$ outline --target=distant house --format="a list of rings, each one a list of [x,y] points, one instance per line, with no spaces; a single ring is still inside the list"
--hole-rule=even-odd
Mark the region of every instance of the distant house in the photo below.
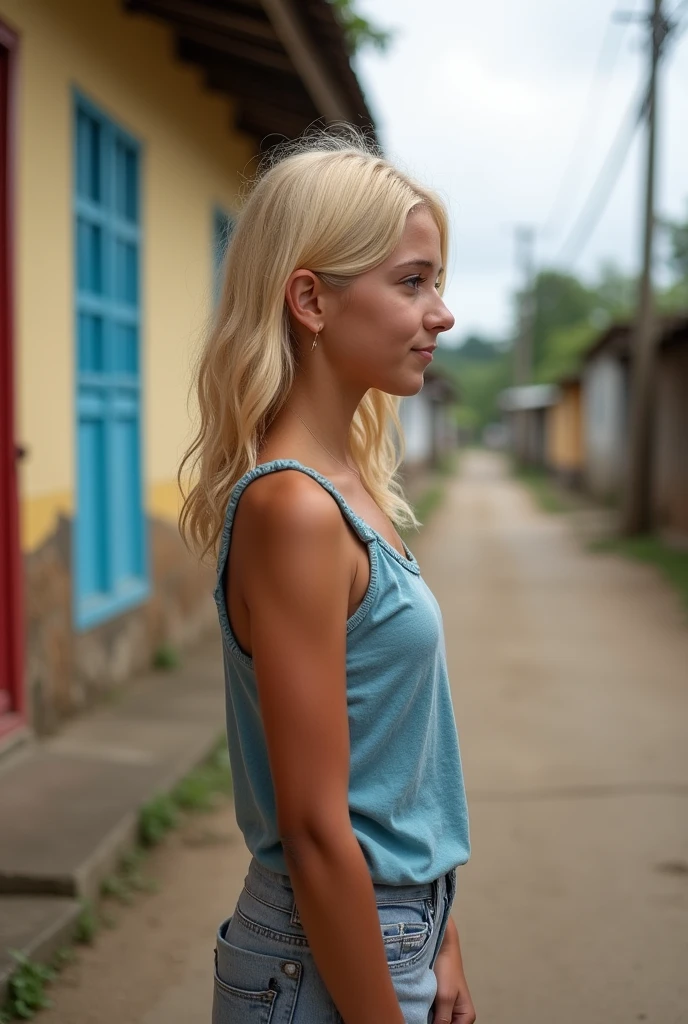
[[[584,478],[586,487],[594,496],[603,500],[617,499],[623,485],[627,455],[627,443],[630,373],[629,369],[630,349],[630,324],[617,323],[610,326],[585,353],[582,370],[583,420],[583,439],[585,455]]]
[[[518,460],[524,464],[542,468],[548,468],[550,455],[550,444],[548,437],[550,422],[550,411],[559,400],[559,390],[556,386],[547,384],[533,384],[508,388],[499,395],[498,404],[505,418],[509,433],[509,447]]]
[[[652,445],[652,506],[655,528],[669,535],[688,538],[688,314],[663,316],[658,323],[656,372],[653,401]],[[586,482],[591,492],[601,498],[618,498],[622,493],[626,477],[629,439],[629,415],[633,367],[633,324],[617,323],[610,326],[586,353],[583,367],[585,472]]]
[[[407,479],[422,469],[437,465],[444,454],[456,447],[458,437],[456,423],[452,414],[452,408],[459,400],[459,387],[446,372],[431,365],[425,370],[423,387],[418,394],[403,398],[400,405],[400,413],[406,445],[404,472]]]
[[[212,310],[221,264],[244,176],[253,170],[260,147],[297,134],[318,118],[349,121],[375,132],[332,5],[326,0],[256,0],[238,4],[206,0],[0,0],[0,734],[28,724],[39,733],[149,663],[159,644],[185,645],[216,620],[209,579],[183,549],[176,527],[179,501],[175,470],[189,438],[186,405],[189,370],[202,326]]]
[[[577,486],[581,483],[584,463],[583,431],[582,422],[582,390],[580,376],[570,375],[557,381],[558,394],[556,403],[549,408],[547,430],[547,465],[566,485]]]
[[[656,527],[670,538],[688,542],[688,315],[666,319],[662,330],[657,370],[656,393],[656,414],[654,444],[653,507]]]

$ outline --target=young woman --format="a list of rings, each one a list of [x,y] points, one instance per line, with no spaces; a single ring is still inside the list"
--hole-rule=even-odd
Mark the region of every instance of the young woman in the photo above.
[[[458,866],[469,858],[469,834],[460,756],[447,674],[441,612],[416,560],[395,529],[418,523],[395,477],[403,447],[398,398],[419,393],[438,336],[455,322],[440,296],[447,249],[447,216],[437,196],[409,180],[352,131],[300,140],[258,177],[234,230],[226,260],[223,296],[197,372],[200,428],[181,465],[197,471],[180,516],[182,532],[200,556],[218,552],[216,599],[223,639],[228,737],[237,821],[253,856],[234,913],[218,928],[212,1024],[473,1024],[475,1013],[464,975],[457,928],[450,916]]]

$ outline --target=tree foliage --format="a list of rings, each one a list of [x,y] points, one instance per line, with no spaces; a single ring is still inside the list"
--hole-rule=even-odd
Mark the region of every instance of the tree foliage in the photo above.
[[[450,348],[442,345],[436,350],[435,359],[460,384],[461,400],[457,419],[460,424],[478,433],[495,419],[497,395],[509,384],[510,372],[510,357],[504,346],[476,335],[469,335],[459,348]]]
[[[673,278],[671,285],[663,293],[660,297],[660,308],[666,311],[688,310],[688,205],[687,205],[685,222],[669,222],[665,224],[668,231],[670,252],[668,262]]]
[[[674,273],[677,280],[682,281],[688,281],[688,206],[687,209],[685,222],[672,222],[668,224],[670,247],[670,266]]]
[[[582,354],[598,333],[614,320],[633,318],[638,302],[638,280],[623,273],[611,262],[602,265],[595,280],[587,285],[571,275],[544,270],[535,278],[536,308],[534,331],[534,379],[544,382],[554,381],[578,368]],[[669,249],[668,264],[672,279],[668,287],[656,289],[656,306],[661,313],[688,311],[688,208],[685,221],[663,222],[668,233]]]
[[[594,297],[590,290],[575,276],[550,270],[543,270],[537,276],[535,283],[535,316],[533,328],[533,363],[537,372],[549,353],[552,337],[562,330],[577,324],[588,321],[594,305]]]
[[[536,307],[534,330],[534,346],[533,379],[538,382],[554,382],[579,369],[582,355],[599,333],[613,321],[632,317],[637,299],[637,280],[623,273],[611,262],[602,265],[595,280],[587,284],[573,275],[545,269],[537,276],[535,285]]]
[[[334,9],[338,19],[343,26],[347,43],[350,53],[354,54],[366,46],[372,46],[381,51],[386,51],[393,37],[393,32],[388,29],[382,29],[356,11],[356,0],[329,0]]]

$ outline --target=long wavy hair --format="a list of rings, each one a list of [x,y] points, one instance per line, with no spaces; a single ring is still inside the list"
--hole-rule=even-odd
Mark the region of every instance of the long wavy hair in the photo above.
[[[257,455],[265,432],[289,395],[296,369],[296,351],[284,292],[289,275],[299,267],[311,269],[329,286],[345,289],[355,278],[385,261],[399,244],[409,212],[419,205],[428,208],[438,226],[444,267],[447,259],[448,221],[444,206],[438,195],[416,183],[383,158],[378,148],[356,129],[340,127],[308,134],[271,152],[260,167],[230,238],[225,258],[222,294],[194,373],[191,394],[195,391],[200,419],[191,444],[184,454],[176,476],[184,499],[178,525],[186,545],[204,561],[209,554],[216,556],[228,501],[237,479],[257,465]],[[399,413],[400,398],[371,387],[358,405],[350,427],[349,446],[365,488],[395,525],[402,529],[420,525],[396,477],[406,449]]]

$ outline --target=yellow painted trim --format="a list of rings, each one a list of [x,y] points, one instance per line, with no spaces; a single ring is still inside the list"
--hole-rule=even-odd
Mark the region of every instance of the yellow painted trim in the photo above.
[[[24,499],[21,503],[20,513],[22,550],[27,553],[39,547],[56,529],[58,517],[62,515],[73,519],[75,508],[71,492],[55,492],[50,494]],[[181,509],[182,499],[176,480],[149,484],[146,489],[146,510],[149,515],[176,523]]]
[[[62,515],[72,518],[74,511],[73,495],[69,492],[55,492],[44,496],[23,499],[20,506],[21,540],[22,550],[28,553],[39,547],[43,541],[55,531],[58,517]]]
[[[177,522],[182,503],[182,497],[176,480],[150,484],[147,489],[147,509],[149,514],[154,517]]]

